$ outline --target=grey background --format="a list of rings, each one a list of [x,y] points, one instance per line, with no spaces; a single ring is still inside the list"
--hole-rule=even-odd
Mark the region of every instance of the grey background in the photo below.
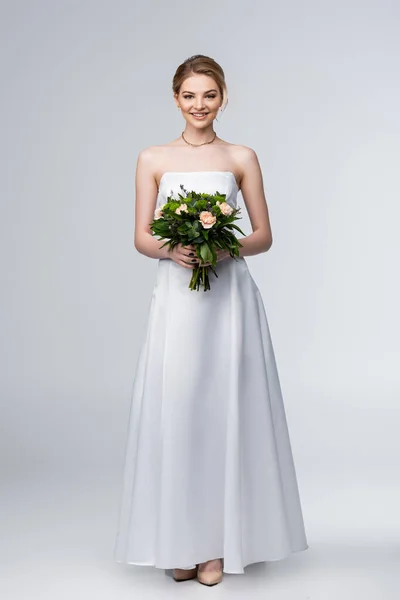
[[[0,591],[6,599],[94,597],[100,599],[202,594],[203,588],[190,581],[179,587],[160,570],[116,565],[112,560],[132,378],[144,331],[157,262],[137,253],[133,244],[134,212],[134,174],[138,152],[146,146],[165,143],[179,136],[185,125],[172,100],[171,81],[177,65],[194,53],[213,56],[225,70],[230,104],[214,128],[222,139],[254,148],[260,158],[275,244],[268,253],[246,259],[264,300],[280,374],[310,548],[283,561],[250,567],[245,577],[226,576],[216,594],[282,599],[397,598],[400,523],[399,450],[399,204],[400,117],[399,46],[400,6],[397,2],[318,1],[164,3],[163,2],[1,1],[1,274],[1,486]],[[251,232],[242,196],[244,232]]]

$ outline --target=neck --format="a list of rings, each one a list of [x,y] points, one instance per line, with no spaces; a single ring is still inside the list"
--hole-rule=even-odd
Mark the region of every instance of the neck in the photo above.
[[[214,138],[215,134],[212,124],[205,128],[199,129],[188,124],[187,124],[183,133],[187,141],[193,144],[201,144],[210,141]],[[182,140],[184,145],[186,143]]]

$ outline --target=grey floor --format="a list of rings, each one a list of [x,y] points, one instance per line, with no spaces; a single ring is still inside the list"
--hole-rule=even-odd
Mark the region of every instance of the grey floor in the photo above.
[[[302,482],[301,493],[307,534],[310,548],[280,561],[248,566],[244,575],[225,575],[222,583],[211,588],[200,585],[196,580],[178,583],[173,580],[170,572],[149,567],[126,566],[115,563],[112,557],[118,504],[119,476],[88,478],[60,474],[50,479],[31,474],[22,478],[2,477],[1,539],[0,544],[1,558],[0,597],[5,600],[79,600],[83,598],[102,600],[158,599],[183,597],[187,599],[203,597],[293,600],[400,600],[400,528],[397,512],[399,490],[378,483],[379,476],[370,479],[371,488],[341,474]]]

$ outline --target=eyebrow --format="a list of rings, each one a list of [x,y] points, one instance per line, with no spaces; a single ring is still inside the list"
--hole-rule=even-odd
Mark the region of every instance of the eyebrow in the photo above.
[[[216,89],[213,89],[209,90],[203,93],[216,92],[218,91]],[[181,93],[189,93],[194,95],[194,93],[187,90],[186,90]]]

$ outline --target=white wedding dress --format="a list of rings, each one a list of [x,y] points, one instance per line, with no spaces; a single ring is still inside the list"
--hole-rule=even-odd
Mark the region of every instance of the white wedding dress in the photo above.
[[[308,549],[284,406],[270,334],[262,298],[244,258],[229,258],[217,263],[218,278],[209,271],[211,291],[191,291],[188,286],[192,272],[169,259],[160,259],[144,336],[134,378],[114,559],[121,563],[152,566],[165,569],[190,566],[216,558],[223,558],[223,570],[227,573],[244,573],[244,567],[250,563],[281,560],[291,553]],[[188,190],[226,193],[226,200],[233,207],[237,206],[238,187],[233,173],[226,171],[200,171],[196,172],[165,172],[161,180],[156,207],[166,202],[166,196],[180,192],[181,183]]]

